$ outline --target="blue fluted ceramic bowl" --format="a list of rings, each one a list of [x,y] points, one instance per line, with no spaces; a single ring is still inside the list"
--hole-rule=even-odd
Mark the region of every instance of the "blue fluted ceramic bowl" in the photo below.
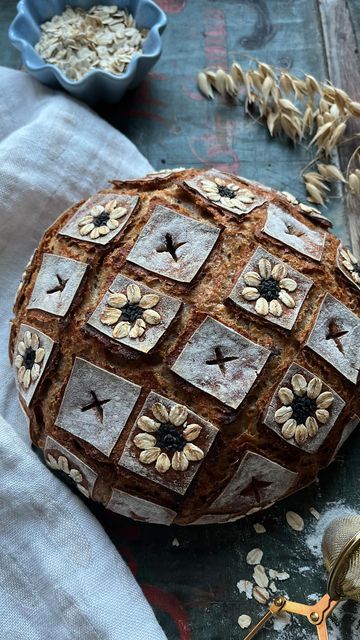
[[[20,0],[17,6],[18,13],[9,27],[9,37],[13,45],[21,52],[24,65],[31,75],[41,82],[54,88],[62,87],[73,96],[92,105],[100,100],[112,103],[119,101],[126,91],[138,85],[160,57],[162,47],[161,36],[167,22],[165,13],[151,0]],[[81,79],[76,81],[69,80],[55,65],[47,63],[37,54],[34,47],[40,36],[40,24],[63,12],[67,5],[88,9],[95,4],[110,5],[116,4],[122,9],[127,9],[135,18],[138,28],[148,28],[149,32],[144,44],[142,52],[134,57],[123,74],[117,75],[101,69],[93,69]]]

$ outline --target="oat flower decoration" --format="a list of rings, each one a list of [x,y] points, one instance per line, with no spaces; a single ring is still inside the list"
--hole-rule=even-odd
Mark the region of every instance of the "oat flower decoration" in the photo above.
[[[88,235],[92,239],[96,239],[107,234],[111,231],[119,227],[120,224],[119,219],[123,217],[126,213],[126,208],[119,205],[118,200],[112,200],[103,205],[98,204],[92,207],[88,214],[79,220],[78,225],[80,235],[84,236]]]
[[[142,295],[140,288],[137,284],[130,284],[127,288],[126,293],[111,293],[108,298],[107,305],[100,315],[100,320],[103,324],[111,326],[114,325],[112,332],[113,337],[119,339],[127,337],[135,339],[140,337],[145,333],[147,326],[158,325],[161,321],[161,317],[159,313],[154,310],[160,299],[159,295],[152,293]]]
[[[247,205],[251,204],[254,200],[254,195],[248,190],[240,190],[239,186],[235,184],[216,177],[212,180],[207,179],[202,181],[201,184],[202,188],[205,193],[207,198],[218,205],[226,207],[235,211],[237,210],[242,212],[247,210]]]
[[[89,491],[82,485],[83,477],[79,470],[75,468],[70,468],[68,459],[64,456],[60,455],[57,460],[51,454],[47,454],[46,461],[49,467],[55,470],[61,471],[64,473],[75,483],[76,487],[84,496],[89,497]]]
[[[44,348],[40,347],[40,341],[38,335],[29,331],[25,331],[22,342],[21,340],[17,347],[17,354],[15,358],[15,365],[18,370],[18,380],[24,389],[28,389],[31,383],[35,382],[39,377],[40,371],[45,354]]]
[[[139,458],[142,463],[147,464],[155,463],[156,470],[160,473],[166,473],[171,467],[176,471],[185,471],[188,467],[190,462],[202,460],[204,456],[204,451],[193,443],[198,437],[202,428],[199,424],[187,424],[188,412],[185,406],[174,404],[169,412],[162,403],[155,403],[151,408],[153,417],[142,416],[137,420],[137,425],[142,432],[135,436],[133,442],[141,451]]]
[[[287,266],[283,263],[279,263],[272,267],[271,261],[266,258],[261,258],[257,267],[259,271],[250,271],[244,274],[244,279],[246,286],[242,291],[241,295],[248,301],[255,301],[255,311],[260,315],[265,316],[269,314],[279,318],[283,313],[283,307],[294,308],[296,303],[289,292],[294,292],[297,288],[297,283],[291,278],[287,277],[288,271]]]
[[[308,438],[314,438],[318,431],[320,425],[326,424],[330,416],[328,409],[332,404],[334,400],[333,394],[329,391],[322,392],[322,381],[314,376],[308,383],[302,374],[295,374],[291,380],[291,388],[287,387],[279,388],[278,395],[281,405],[275,412],[274,418],[276,422],[282,426],[282,434],[285,439],[289,440],[293,438],[298,445],[304,444]]]
[[[354,282],[358,285],[360,285],[360,263],[349,249],[343,248],[340,252],[342,259],[342,264],[345,269],[351,273],[349,274]]]

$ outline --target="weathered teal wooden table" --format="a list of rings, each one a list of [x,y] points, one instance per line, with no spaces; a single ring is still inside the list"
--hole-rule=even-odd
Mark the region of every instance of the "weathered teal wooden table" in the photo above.
[[[146,82],[119,105],[97,107],[100,114],[132,139],[157,169],[179,166],[213,166],[229,170],[291,192],[305,199],[298,175],[308,158],[307,149],[295,149],[285,142],[271,141],[266,131],[223,100],[208,103],[196,90],[196,74],[201,67],[218,64],[226,66],[235,59],[246,65],[246,57],[255,57],[274,65],[308,72],[321,79],[328,78],[349,92],[354,100],[360,101],[360,68],[357,47],[360,13],[360,0],[162,0],[161,4],[168,14],[169,25],[165,33],[163,56]],[[360,433],[355,433],[330,468],[322,473],[318,483],[262,514],[229,525],[170,529],[131,522],[94,507],[95,512],[140,582],[170,640],[239,640],[247,633],[236,624],[239,614],[249,613],[255,621],[266,609],[238,592],[237,583],[242,579],[251,579],[252,571],[245,561],[246,554],[253,547],[261,547],[264,552],[263,564],[269,568],[285,570],[291,575],[286,582],[277,583],[294,598],[304,601],[308,594],[321,594],[326,587],[325,575],[320,561],[319,532],[327,519],[343,510],[360,511]],[[355,207],[346,211],[342,199],[333,199],[327,214],[333,220],[335,233],[360,252],[360,214]],[[347,640],[360,638],[360,610],[350,601],[334,619],[330,638]],[[7,42],[7,27],[15,11],[15,0],[0,0],[1,64],[19,68],[20,58]],[[269,624],[261,637],[269,639],[313,638],[314,634],[306,622],[298,620],[279,632]],[[284,515],[289,508],[304,516],[305,532],[297,533],[287,527]],[[313,505],[322,515],[319,524],[307,510]],[[264,523],[267,533],[256,534],[253,527],[254,522]],[[339,153],[343,168],[350,148],[346,144]]]

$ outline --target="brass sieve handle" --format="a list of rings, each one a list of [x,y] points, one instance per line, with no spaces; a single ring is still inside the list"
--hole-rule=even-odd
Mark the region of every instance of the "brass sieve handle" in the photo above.
[[[360,547],[360,530],[349,541],[345,546],[339,555],[329,575],[328,584],[328,592],[332,600],[337,600],[345,598],[347,594],[340,593],[338,586],[339,579],[344,569],[345,565],[349,562],[350,558]]]

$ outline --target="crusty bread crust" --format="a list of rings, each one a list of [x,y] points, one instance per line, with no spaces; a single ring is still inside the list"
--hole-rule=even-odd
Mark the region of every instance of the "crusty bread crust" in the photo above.
[[[113,181],[110,188],[100,194],[128,195],[139,197],[138,202],[122,230],[105,246],[59,234],[84,203],[79,202],[63,213],[45,233],[26,271],[15,302],[10,341],[10,359],[14,359],[20,326],[24,324],[40,331],[54,341],[54,347],[30,403],[26,404],[20,392],[20,400],[29,418],[31,440],[37,447],[44,448],[48,436],[94,471],[97,477],[91,492],[94,500],[107,505],[113,489],[166,508],[178,524],[189,524],[207,516],[209,521],[233,519],[252,511],[239,495],[238,504],[230,507],[228,500],[216,500],[227,486],[248,451],[258,454],[295,474],[284,495],[274,495],[274,501],[309,484],[331,460],[344,428],[352,417],[360,414],[359,383],[355,384],[344,376],[340,367],[336,368],[306,345],[325,297],[328,293],[359,318],[360,312],[360,290],[335,266],[339,242],[327,228],[327,221],[313,219],[281,193],[237,177],[230,177],[242,189],[249,189],[261,203],[248,214],[237,215],[206,199],[191,184],[204,173],[196,170],[181,170],[167,175],[155,174],[147,178],[127,182]],[[209,451],[183,494],[173,490],[160,481],[155,482],[118,463],[139,412],[151,390],[184,406],[219,430]],[[234,408],[182,378],[171,370],[190,338],[208,315],[269,352],[266,362],[239,406]],[[55,424],[76,356],[140,386],[139,396],[120,435],[108,456],[91,444]],[[319,378],[343,400],[344,406],[329,433],[316,452],[310,452],[289,442],[263,423],[277,386],[293,361]],[[191,282],[176,281],[128,261],[128,256],[157,205],[169,207],[176,212],[217,228],[219,232],[216,242]],[[170,325],[150,352],[146,353],[133,349],[90,326],[87,322],[119,273],[162,294],[181,300],[182,304]],[[313,282],[299,310],[293,328],[289,330],[237,305],[229,297],[238,278],[258,246],[262,248]],[[43,310],[28,308],[45,252],[87,263],[88,269],[80,283],[69,310],[64,317],[58,317]],[[263,232],[270,204],[275,205],[311,230],[325,234],[321,260],[313,259]],[[260,498],[251,507],[267,506]],[[153,520],[151,514],[139,519]]]

